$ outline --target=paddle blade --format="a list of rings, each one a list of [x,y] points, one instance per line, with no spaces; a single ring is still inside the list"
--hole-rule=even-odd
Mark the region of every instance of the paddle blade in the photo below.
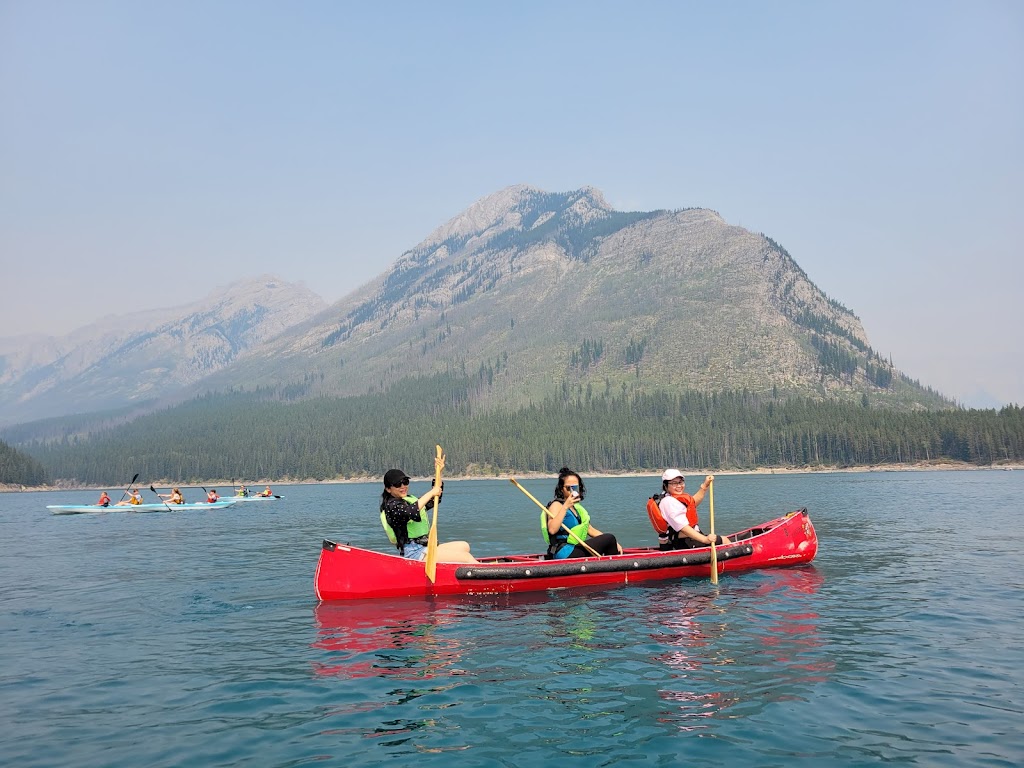
[[[431,583],[435,583],[436,575],[437,537],[437,529],[436,525],[437,519],[437,508],[435,507],[432,524],[428,536],[428,544],[425,568],[427,577]]]

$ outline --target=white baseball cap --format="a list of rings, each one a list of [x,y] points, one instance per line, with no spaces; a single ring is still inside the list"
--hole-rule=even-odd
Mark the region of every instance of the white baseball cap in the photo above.
[[[684,478],[683,474],[680,470],[676,469],[668,469],[663,473],[662,478],[663,482],[665,482],[677,478]]]

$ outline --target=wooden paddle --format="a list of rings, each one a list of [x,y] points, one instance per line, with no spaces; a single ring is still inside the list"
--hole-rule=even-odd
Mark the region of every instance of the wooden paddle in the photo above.
[[[711,544],[711,584],[718,584],[717,555],[715,543],[716,539],[715,533],[714,510],[714,480],[712,478],[709,484],[709,496],[710,500],[709,505],[710,532]]]
[[[427,577],[431,583],[435,583],[436,573],[437,539],[437,518],[440,498],[441,478],[443,459],[443,453],[441,445],[436,445],[435,474],[435,486],[440,494],[433,499],[433,517],[428,536],[428,544],[425,569]]]
[[[513,477],[509,481],[518,488],[539,506],[549,517],[553,518],[555,516],[547,508],[528,491]],[[582,546],[595,557],[601,557],[601,555],[579,538],[568,528],[562,522],[560,528],[565,531]]]
[[[139,473],[136,473],[133,477],[125,491],[123,493],[121,498],[118,503],[122,502],[133,484],[134,484],[139,476]]]

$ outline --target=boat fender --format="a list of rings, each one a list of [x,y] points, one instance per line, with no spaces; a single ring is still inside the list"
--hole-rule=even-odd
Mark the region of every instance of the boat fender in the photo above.
[[[605,559],[588,558],[586,563],[577,558],[546,561],[531,564],[529,567],[500,565],[465,566],[455,569],[455,577],[459,580],[515,580],[627,571],[660,569],[684,566],[710,564],[710,549],[692,551],[680,550],[677,554],[641,559],[612,557]],[[753,553],[753,545],[747,544],[718,547],[717,557],[719,561],[749,556]]]

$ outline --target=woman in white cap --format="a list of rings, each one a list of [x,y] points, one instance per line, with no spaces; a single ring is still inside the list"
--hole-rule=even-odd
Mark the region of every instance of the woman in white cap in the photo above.
[[[713,540],[700,530],[696,508],[703,501],[707,488],[713,480],[713,475],[707,475],[696,494],[692,496],[685,493],[685,478],[679,469],[668,469],[662,474],[663,496],[658,502],[658,506],[668,526],[668,536],[672,549],[684,549],[710,546]],[[727,537],[716,535],[714,544],[723,545],[732,543]]]

